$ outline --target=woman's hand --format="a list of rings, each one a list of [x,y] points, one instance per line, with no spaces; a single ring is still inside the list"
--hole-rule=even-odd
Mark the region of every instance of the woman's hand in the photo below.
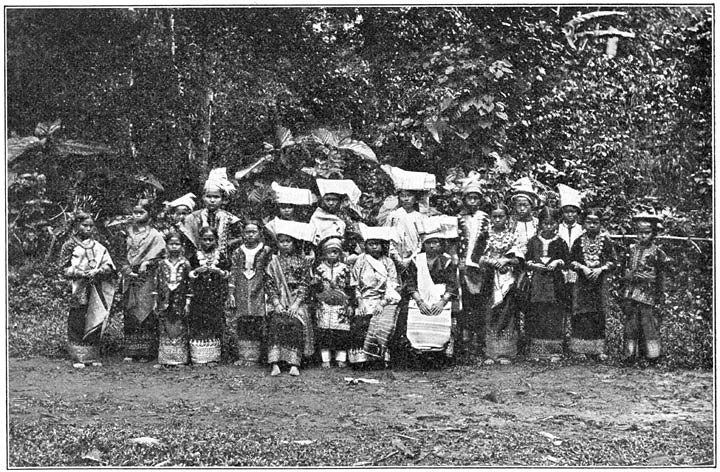
[[[558,260],[551,261],[547,266],[547,269],[551,271],[557,270],[562,264],[562,261],[558,259]]]
[[[431,307],[426,304],[423,299],[415,299],[416,303],[419,310],[421,314],[427,316],[431,316]]]
[[[442,299],[435,303],[430,307],[430,315],[433,316],[437,316],[441,314],[444,308],[447,303],[444,299],[440,298]]]

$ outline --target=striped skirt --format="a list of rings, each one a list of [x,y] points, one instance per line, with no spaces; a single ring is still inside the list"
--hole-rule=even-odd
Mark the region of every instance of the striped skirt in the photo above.
[[[367,333],[364,340],[363,348],[363,352],[372,358],[386,359],[388,344],[390,338],[393,334],[397,318],[398,304],[391,304],[385,305],[379,313],[372,316],[369,324]],[[365,303],[370,309],[374,309],[381,304],[379,300],[373,300]]]

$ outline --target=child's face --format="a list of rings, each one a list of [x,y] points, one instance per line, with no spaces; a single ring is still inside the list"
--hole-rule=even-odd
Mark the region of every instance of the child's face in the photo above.
[[[201,240],[201,244],[202,248],[206,251],[214,249],[217,243],[217,239],[214,234],[210,233],[211,232],[207,232],[202,234]]]
[[[433,238],[426,240],[424,244],[425,252],[430,255],[434,255],[438,254],[441,250],[443,242],[437,238]]]
[[[176,207],[174,213],[174,219],[175,223],[183,223],[187,215],[189,215],[191,212],[190,208],[184,205],[179,205],[181,206]]]
[[[577,208],[570,206],[566,206],[562,208],[563,218],[564,222],[568,225],[572,225],[577,222],[578,212]]]
[[[333,264],[337,262],[340,258],[341,253],[339,249],[334,247],[325,250],[325,258],[328,263]]]
[[[491,221],[494,229],[498,230],[499,229],[504,229],[507,223],[507,215],[505,211],[501,209],[494,209],[491,214]]]
[[[243,231],[243,235],[245,244],[248,244],[252,246],[256,245],[260,240],[260,229],[254,224],[247,224]]]
[[[180,254],[182,250],[182,244],[180,240],[176,237],[172,237],[167,241],[166,246],[169,254],[173,256]]]
[[[638,240],[642,245],[646,245],[650,243],[652,239],[653,235],[653,231],[651,223],[645,222],[638,222],[636,226],[637,228],[637,232]]]
[[[323,206],[325,210],[331,213],[334,213],[338,211],[340,206],[340,199],[338,195],[329,193],[322,197]]]
[[[294,248],[295,243],[293,239],[289,236],[281,234],[282,235],[278,235],[277,242],[278,240],[278,248],[280,253],[284,254],[288,254],[292,252]]]
[[[522,218],[530,216],[531,205],[528,199],[523,197],[519,197],[515,199],[514,207],[515,211],[518,216]]]
[[[203,198],[205,205],[208,210],[213,211],[217,210],[220,206],[222,202],[223,196],[222,198],[222,193],[218,190],[209,190],[204,193]]]
[[[412,192],[405,190],[398,192],[398,198],[401,205],[406,211],[414,209],[416,201],[416,196]]]
[[[148,222],[149,218],[149,214],[144,208],[140,207],[135,207],[132,211],[133,222],[136,224],[143,224]]]
[[[463,200],[464,204],[468,210],[475,211],[479,206],[481,198],[477,192],[470,192],[464,196]]]
[[[93,232],[95,227],[94,222],[91,218],[87,218],[79,223],[78,230],[78,235],[82,238],[87,238],[91,236]]]
[[[540,225],[541,229],[541,232],[546,239],[550,239],[556,235],[558,230],[558,223],[553,219],[548,219],[543,221]]]
[[[378,240],[368,240],[365,244],[365,248],[367,253],[371,256],[377,258],[382,254],[382,242]]]
[[[585,217],[584,227],[587,233],[594,235],[598,233],[600,229],[600,218],[595,215],[589,215]]]
[[[293,205],[287,204],[280,204],[279,207],[279,214],[280,218],[288,220],[291,220],[294,216],[295,212],[295,208]]]

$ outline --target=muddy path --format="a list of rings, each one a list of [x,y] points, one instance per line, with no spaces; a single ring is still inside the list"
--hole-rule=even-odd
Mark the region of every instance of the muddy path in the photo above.
[[[509,366],[473,367],[464,366],[430,371],[389,371],[355,372],[351,370],[308,368],[297,379],[286,374],[270,378],[267,369],[256,367],[188,367],[178,370],[155,369],[149,364],[126,364],[109,359],[102,368],[73,369],[67,361],[34,358],[9,360],[8,383],[10,465],[328,465],[418,465],[670,465],[711,464],[714,460],[714,389],[712,372],[623,368],[597,364],[557,365],[521,363]],[[154,447],[128,446],[128,441],[138,437],[152,437],[160,443]],[[346,377],[374,379],[377,383],[347,383]],[[90,450],[99,453],[98,461],[85,458]],[[53,437],[44,442],[37,438],[52,431]],[[61,451],[54,450],[65,441],[70,441]]]

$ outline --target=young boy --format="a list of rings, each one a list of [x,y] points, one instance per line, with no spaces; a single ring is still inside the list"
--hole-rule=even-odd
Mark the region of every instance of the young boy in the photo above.
[[[622,307],[624,315],[624,355],[627,361],[632,359],[643,351],[647,360],[656,360],[660,354],[659,323],[658,311],[664,300],[664,289],[665,275],[668,259],[665,253],[655,244],[654,239],[662,219],[656,214],[645,211],[632,216],[636,226],[638,242],[630,247],[629,258],[624,276],[625,286],[623,293]]]

